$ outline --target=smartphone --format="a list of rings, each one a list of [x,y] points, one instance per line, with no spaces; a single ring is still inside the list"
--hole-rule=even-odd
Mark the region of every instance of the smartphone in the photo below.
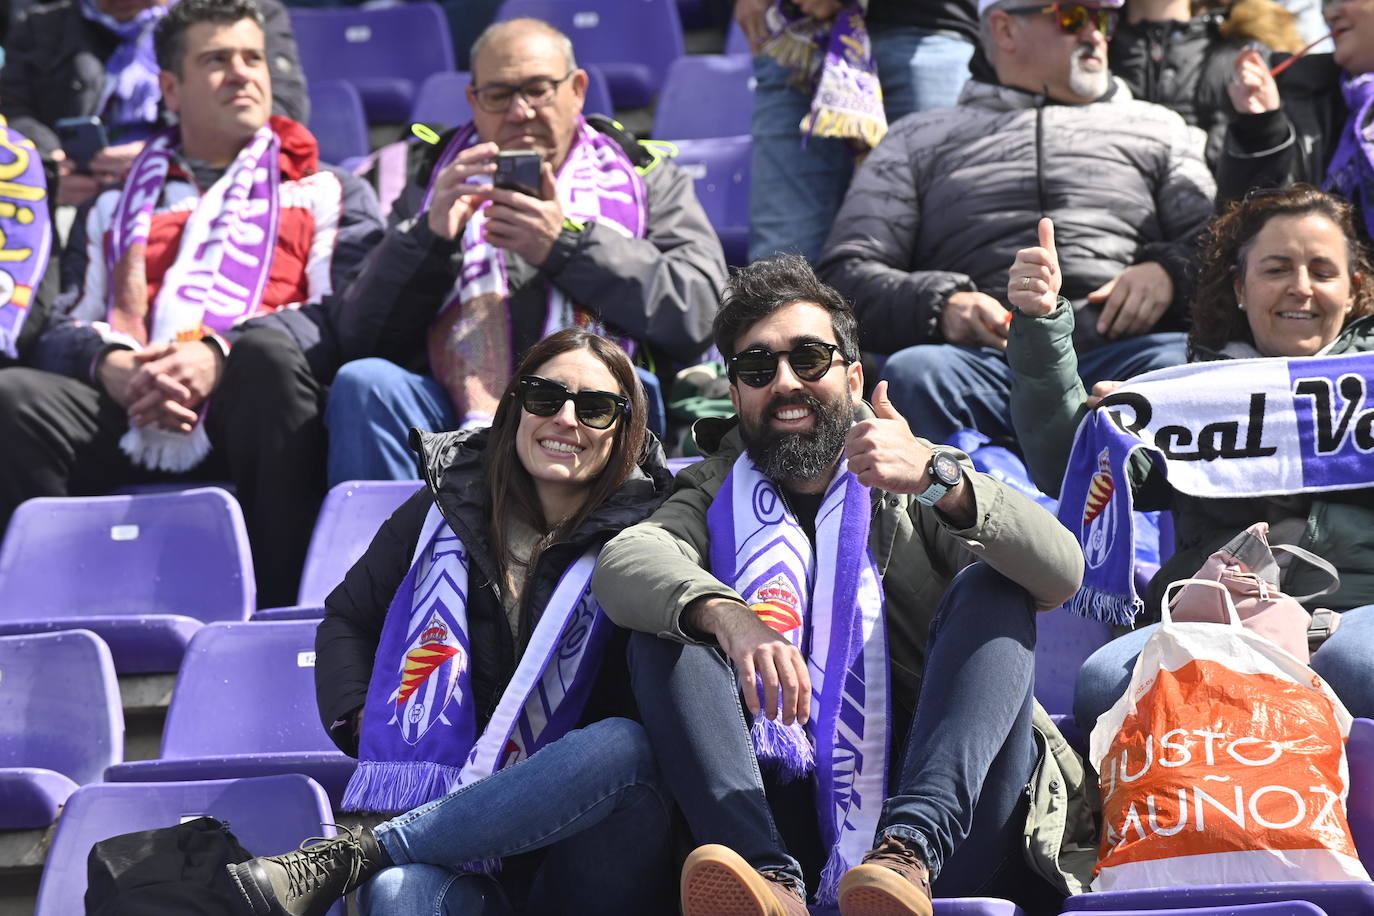
[[[509,189],[542,199],[542,154],[533,150],[512,150],[498,152],[496,158],[496,170],[492,180],[495,187]]]
[[[92,116],[60,119],[54,126],[59,136],[63,151],[79,173],[88,173],[91,159],[102,150],[109,146],[108,138],[100,118]]]

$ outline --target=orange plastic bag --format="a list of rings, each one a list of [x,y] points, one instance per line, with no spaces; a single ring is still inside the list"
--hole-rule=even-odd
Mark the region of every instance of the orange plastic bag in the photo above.
[[[1127,692],[1098,722],[1091,736],[1090,758],[1099,773],[1103,805],[1103,834],[1092,889],[1098,891],[1211,884],[1370,880],[1358,857],[1345,815],[1348,773],[1344,747],[1352,719],[1336,695],[1310,668],[1262,636],[1244,628],[1225,589],[1213,580],[1182,580],[1218,589],[1224,595],[1230,622],[1173,622],[1165,596],[1161,625],[1142,648]]]

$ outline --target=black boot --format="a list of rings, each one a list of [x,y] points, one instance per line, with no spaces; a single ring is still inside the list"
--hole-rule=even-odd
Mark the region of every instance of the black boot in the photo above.
[[[227,866],[231,877],[255,916],[320,916],[337,900],[371,878],[378,871],[392,864],[388,855],[378,842],[372,830],[363,828],[356,832],[345,827],[345,833],[332,838],[317,837],[305,841],[298,850],[277,856],[255,858],[244,863]]]

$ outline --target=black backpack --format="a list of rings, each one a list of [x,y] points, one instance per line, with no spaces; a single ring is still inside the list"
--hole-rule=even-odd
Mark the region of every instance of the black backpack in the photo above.
[[[212,817],[200,817],[178,825],[120,835],[95,843],[88,857],[88,888],[84,899],[87,916],[195,916],[241,916],[248,908],[226,871],[226,865],[244,862],[253,857],[230,832],[228,825]]]

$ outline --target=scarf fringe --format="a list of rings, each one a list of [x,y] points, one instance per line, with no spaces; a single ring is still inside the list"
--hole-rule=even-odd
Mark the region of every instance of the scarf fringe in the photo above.
[[[813,36],[814,26],[802,30],[786,30],[767,40],[763,43],[760,50],[762,54],[773,59],[782,67],[797,70],[809,82],[819,68],[821,55]]]
[[[199,465],[211,451],[211,445],[202,422],[198,422],[190,434],[171,432],[151,427],[130,427],[120,440],[120,447],[135,463],[149,469],[178,473],[189,471]]]
[[[462,768],[428,761],[389,761],[361,760],[347,786],[339,810],[396,813],[408,811],[444,796],[458,783]]]
[[[803,134],[853,141],[870,149],[876,147],[888,131],[886,120],[880,120],[858,113],[823,108],[810,111],[800,123]]]
[[[839,843],[831,848],[825,865],[821,873],[819,886],[816,892],[816,903],[823,907],[832,907],[838,904],[838,890],[841,880],[849,867],[840,851]]]
[[[815,769],[815,751],[802,726],[798,724],[787,726],[777,719],[771,720],[760,714],[755,719],[751,732],[756,753],[761,762],[769,764],[772,771],[784,782],[794,781],[810,774]]]
[[[1081,616],[1111,624],[1126,626],[1131,625],[1135,617],[1143,608],[1143,602],[1139,597],[1114,593],[1098,587],[1085,585],[1069,600],[1068,607],[1072,612]]]

